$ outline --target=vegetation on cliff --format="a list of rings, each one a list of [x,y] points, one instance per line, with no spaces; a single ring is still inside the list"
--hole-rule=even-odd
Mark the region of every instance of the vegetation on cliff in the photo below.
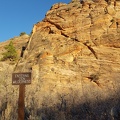
[[[17,52],[14,46],[12,41],[10,41],[10,43],[6,46],[5,47],[6,52],[3,53],[3,56],[1,60],[3,61],[8,60],[12,61],[16,61],[18,58]]]

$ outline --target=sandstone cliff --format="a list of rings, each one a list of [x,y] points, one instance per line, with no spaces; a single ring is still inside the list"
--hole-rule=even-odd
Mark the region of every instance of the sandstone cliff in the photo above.
[[[85,1],[73,0],[68,4],[60,3],[53,5],[49,11],[46,14],[45,18],[41,21],[35,24],[32,31],[32,34],[27,45],[23,58],[20,59],[14,68],[14,70],[10,72],[32,72],[32,84],[27,86],[26,87],[25,107],[26,112],[26,116],[31,120],[35,119],[36,120],[100,120],[112,119],[115,114],[118,115],[120,107],[120,63],[120,1],[103,1],[105,0],[97,1]],[[2,109],[5,103],[1,101],[1,110],[0,112],[3,120],[3,112],[5,110],[6,120],[16,120],[18,114],[12,112],[17,111],[16,105],[12,105],[15,103],[17,104],[18,90],[18,86],[13,86],[10,84],[6,87],[2,82],[0,90],[1,89],[7,92],[0,95],[0,96],[3,101],[7,101],[7,106],[3,111]],[[9,82],[11,80],[9,76],[8,78]],[[0,72],[4,74],[3,70]]]

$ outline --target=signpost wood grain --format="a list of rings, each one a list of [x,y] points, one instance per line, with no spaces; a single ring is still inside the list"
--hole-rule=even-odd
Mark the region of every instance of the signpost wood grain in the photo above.
[[[24,106],[25,91],[25,85],[27,84],[31,84],[31,73],[29,72],[25,72],[27,73],[13,73],[12,76],[12,84],[15,85],[19,85],[19,93],[18,108],[18,120],[24,120],[24,108],[25,104]]]

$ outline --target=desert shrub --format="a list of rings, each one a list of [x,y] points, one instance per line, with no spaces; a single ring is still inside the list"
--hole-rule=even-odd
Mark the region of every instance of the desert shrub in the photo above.
[[[20,35],[21,36],[25,35],[26,33],[25,32],[21,32]]]
[[[89,78],[90,78],[90,80],[94,82],[98,80],[99,80],[99,74],[91,74]]]
[[[12,61],[16,61],[18,57],[17,54],[17,52],[14,46],[12,41],[10,41],[10,43],[6,46],[5,47],[6,52],[5,52],[2,54],[3,56],[1,60],[3,61],[8,60]]]

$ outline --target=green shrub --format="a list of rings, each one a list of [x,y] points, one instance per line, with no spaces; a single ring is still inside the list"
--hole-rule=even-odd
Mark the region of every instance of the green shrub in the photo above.
[[[26,33],[25,32],[21,32],[20,35],[21,36],[25,35]]]
[[[12,41],[10,41],[9,45],[5,46],[5,50],[7,51],[2,54],[3,56],[4,57],[0,60],[4,61],[9,59],[11,61],[16,61],[18,57],[17,52],[14,46]]]

